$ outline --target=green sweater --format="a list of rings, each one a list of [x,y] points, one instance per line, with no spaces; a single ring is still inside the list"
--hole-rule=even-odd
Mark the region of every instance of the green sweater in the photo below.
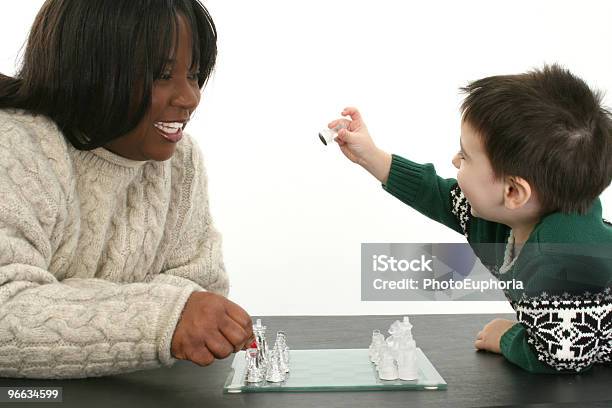
[[[583,371],[595,364],[611,364],[612,354],[612,225],[603,219],[600,200],[596,199],[587,215],[571,215],[553,213],[543,217],[535,227],[516,259],[509,263],[511,229],[505,225],[485,220],[471,215],[470,206],[454,178],[444,179],[437,175],[433,165],[415,163],[393,154],[389,177],[383,188],[402,201],[428,217],[466,236],[475,253],[497,279],[523,281],[524,290],[505,291],[506,296],[517,314],[518,322],[501,337],[501,352],[508,360],[531,372],[546,373]]]

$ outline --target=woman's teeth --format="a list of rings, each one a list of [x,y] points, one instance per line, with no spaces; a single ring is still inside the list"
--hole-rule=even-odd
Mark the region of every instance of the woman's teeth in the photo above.
[[[177,132],[183,127],[183,123],[181,122],[157,122],[153,124],[155,127],[163,132],[168,134],[172,134]]]

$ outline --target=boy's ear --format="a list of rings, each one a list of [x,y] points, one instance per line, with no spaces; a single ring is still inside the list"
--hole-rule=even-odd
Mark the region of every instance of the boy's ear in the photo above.
[[[504,195],[504,203],[505,207],[511,210],[518,209],[524,206],[528,202],[532,195],[531,185],[524,179],[518,176],[508,176],[505,178]]]

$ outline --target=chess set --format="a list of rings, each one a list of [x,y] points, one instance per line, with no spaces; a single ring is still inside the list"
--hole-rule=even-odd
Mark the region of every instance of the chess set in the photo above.
[[[287,333],[281,331],[277,332],[274,344],[270,351],[266,338],[266,328],[259,318],[253,326],[255,340],[249,349],[236,354],[224,386],[224,393],[261,392],[283,392],[385,390],[441,390],[446,389],[447,384],[416,343],[412,336],[412,326],[407,316],[401,321],[396,321],[391,324],[387,338],[378,330],[373,331],[369,349],[335,349],[289,350]]]

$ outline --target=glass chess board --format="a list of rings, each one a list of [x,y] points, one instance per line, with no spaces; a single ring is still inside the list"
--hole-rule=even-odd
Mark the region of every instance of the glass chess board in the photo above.
[[[245,350],[236,354],[232,363],[231,369],[224,386],[224,393],[259,392],[358,391],[389,390],[439,390],[446,389],[447,384],[424,354],[421,349],[417,348],[418,379],[410,381],[398,380],[385,381],[379,378],[374,365],[369,360],[367,349],[326,349],[304,350],[290,350],[290,372],[287,379],[281,383],[246,383],[246,361]]]

